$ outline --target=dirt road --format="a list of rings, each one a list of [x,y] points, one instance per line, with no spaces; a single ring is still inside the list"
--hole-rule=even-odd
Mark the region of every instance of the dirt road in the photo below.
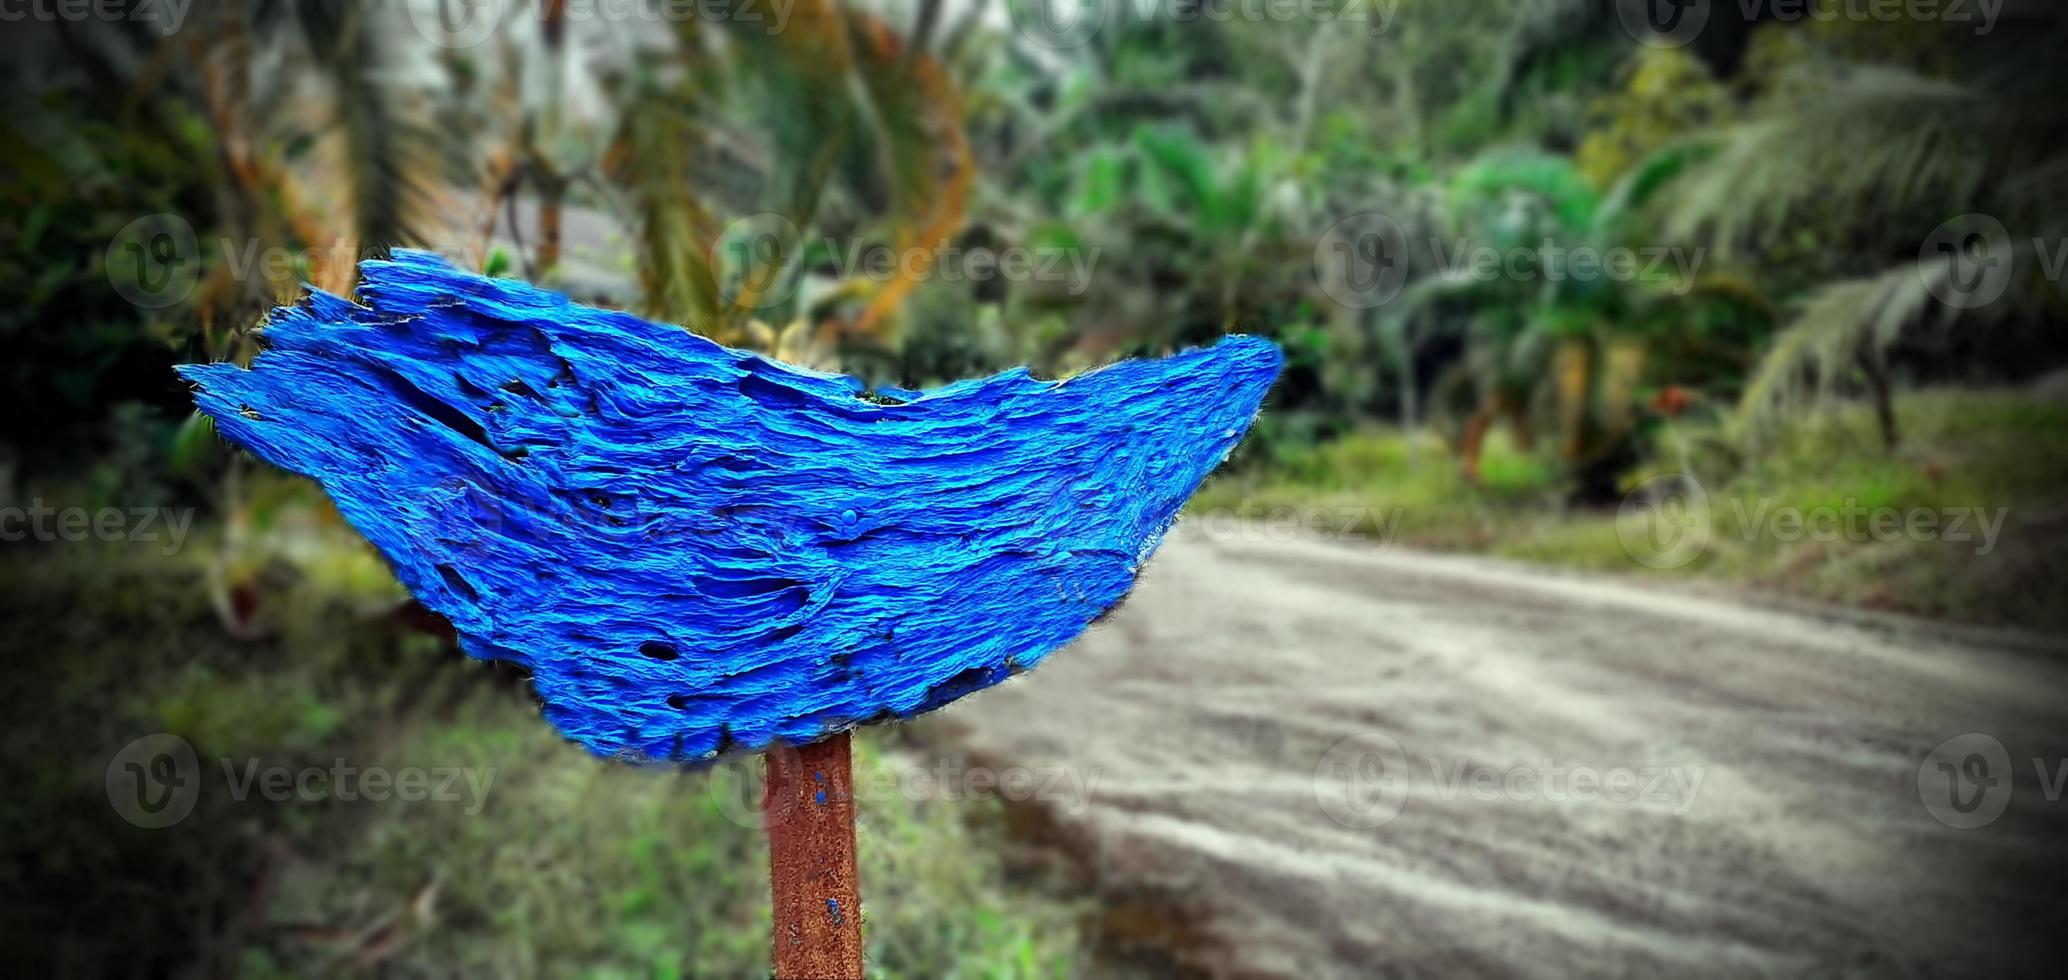
[[[1149,945],[1167,962],[1207,974],[1317,977],[1361,975],[1940,975],[2035,969],[2065,920],[2056,889],[2068,883],[2068,801],[2049,802],[2068,754],[2068,654],[2045,641],[1780,610],[1670,590],[1343,543],[1272,541],[1262,528],[1215,535],[1181,527],[1120,612],[1034,672],[948,709],[927,737],[980,765],[1069,772],[1068,780],[1040,779],[1015,819],[1075,854],[1078,872],[1111,912],[1109,941]]]

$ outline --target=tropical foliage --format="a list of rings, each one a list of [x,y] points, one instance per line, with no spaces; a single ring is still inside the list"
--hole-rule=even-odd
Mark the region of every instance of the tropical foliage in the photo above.
[[[1289,365],[1246,449],[1193,503],[1262,520],[1325,509],[1366,539],[1633,572],[1615,505],[1639,487],[1708,487],[1715,542],[1685,573],[1863,605],[2062,631],[2068,610],[2034,585],[2068,575],[2060,488],[2068,479],[2067,359],[2068,15],[2056,0],[1897,6],[1920,15],[1877,21],[1861,2],[1709,3],[1699,34],[1664,38],[1640,29],[1653,0],[955,0],[780,0],[776,4],[514,0],[101,0],[45,4],[0,26],[8,107],[0,119],[0,510],[54,500],[88,511],[188,505],[202,515],[187,551],[10,544],[1,582],[25,678],[6,705],[25,739],[24,818],[6,824],[12,884],[50,909],[16,924],[13,947],[53,950],[24,973],[446,974],[749,975],[764,965],[765,891],[751,871],[759,831],[726,815],[731,778],[610,771],[557,742],[507,675],[463,662],[317,492],[222,446],[170,366],[255,356],[266,312],[309,286],[349,294],[359,260],[411,245],[810,367],[861,375],[878,398],[1022,365],[1053,378],[1242,331],[1274,337]],[[870,964],[890,976],[1081,974],[1079,934],[1164,932],[1130,906],[1099,922],[1000,866],[992,830],[1019,817],[951,799],[874,808],[863,831],[864,876],[897,921],[871,931]],[[186,732],[204,753],[295,766],[341,758],[456,760],[506,769],[496,810],[211,804],[173,836],[114,824],[100,772],[117,745],[143,731]],[[1747,515],[1853,507],[1996,514],[2002,545],[1922,537],[1805,539]],[[902,746],[884,735],[863,756],[891,766]],[[109,943],[107,908],[141,909]]]
[[[1276,336],[1291,360],[1258,456],[1377,421],[1442,430],[1469,481],[1488,430],[1501,422],[1563,467],[1578,500],[1610,497],[1649,452],[1652,432],[1688,411],[1716,420],[1744,452],[1818,401],[1864,396],[1899,444],[1892,402],[1916,382],[2022,377],[2059,359],[2061,218],[2044,206],[2065,191],[2056,5],[2011,1],[1981,38],[1970,23],[1850,20],[1829,0],[1804,19],[1720,6],[1686,47],[1641,43],[1624,0],[1360,5],[1285,21],[1112,6],[1079,44],[1033,29],[1041,4],[798,0],[781,26],[738,18],[611,21],[578,4],[521,5],[479,43],[443,46],[421,29],[424,3],[247,0],[200,9],[177,35],[60,25],[23,66],[58,78],[4,125],[13,170],[10,273],[28,288],[0,317],[24,349],[9,397],[21,416],[44,420],[17,452],[97,445],[106,403],[139,400],[172,432],[183,396],[157,370],[178,359],[251,356],[250,325],[302,283],[349,292],[355,260],[394,245],[439,246],[480,269],[532,279],[804,363],[911,388],[1025,363],[1052,375],[1247,330]],[[1348,221],[1374,214],[1396,229],[1398,288],[1382,302],[1343,302],[1329,254]],[[191,288],[163,306],[107,295],[151,262],[124,223],[167,214],[192,227]],[[1972,234],[1943,253],[1929,239],[1963,214],[1999,223],[2001,260],[2017,269],[1999,302],[1949,305],[1941,297],[1985,260]],[[1050,275],[970,275],[969,256],[1017,250]],[[1633,253],[1640,272],[1550,277],[1563,260]]]

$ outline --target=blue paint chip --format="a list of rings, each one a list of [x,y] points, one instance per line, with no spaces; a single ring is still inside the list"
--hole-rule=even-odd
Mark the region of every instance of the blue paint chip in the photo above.
[[[316,479],[422,603],[451,620],[468,655],[512,661],[529,669],[548,718],[596,754],[638,760],[707,761],[726,751],[808,742],[863,723],[929,711],[1035,665],[1120,601],[1183,503],[1245,433],[1283,361],[1270,342],[1245,336],[1158,360],[1128,361],[1062,381],[1038,381],[1022,369],[915,393],[902,405],[868,401],[857,379],[800,370],[623,313],[589,308],[520,282],[462,273],[427,252],[362,263],[361,306],[323,293],[271,314],[252,370],[221,363],[180,368],[222,434],[272,464]]]

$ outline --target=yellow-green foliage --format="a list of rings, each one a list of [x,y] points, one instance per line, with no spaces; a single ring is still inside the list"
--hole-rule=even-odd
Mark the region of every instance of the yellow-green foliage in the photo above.
[[[1605,188],[1636,163],[1673,140],[1705,127],[1717,126],[1731,117],[1732,103],[1729,91],[1713,77],[1706,65],[1683,49],[1638,47],[1622,71],[1623,89],[1596,101],[1591,109],[1592,127],[1574,153],[1576,166],[1596,187]]]
[[[1368,430],[1310,450],[1268,471],[1241,471],[1215,479],[1193,502],[1192,514],[1223,511],[1261,517],[1281,507],[1376,515],[1356,529],[1370,537],[1390,523],[1398,545],[1480,551],[1511,558],[1614,573],[1694,577],[1867,606],[1990,623],[2056,629],[2068,624],[2068,613],[2030,584],[2068,577],[2068,543],[2055,502],[2068,474],[2068,401],[2017,391],[1931,390],[1907,394],[1896,402],[1905,442],[1895,454],[1884,453],[1870,408],[1856,404],[1800,416],[1782,428],[1748,461],[1737,456],[1733,435],[1711,426],[1682,425],[1664,431],[1653,459],[1626,475],[1625,486],[1680,470],[1682,451],[1707,494],[1712,522],[1710,545],[1685,567],[1662,572],[1635,562],[1617,538],[1615,509],[1561,509],[1558,469],[1546,456],[1521,453],[1498,437],[1488,439],[1480,488],[1467,485],[1439,443],[1425,436],[1416,439],[1418,462],[1409,463],[1409,440],[1394,430]],[[1999,537],[1988,554],[1976,554],[1981,542],[1922,537],[1785,540],[1761,514],[1845,507],[1943,511],[1952,508],[2004,513]]]

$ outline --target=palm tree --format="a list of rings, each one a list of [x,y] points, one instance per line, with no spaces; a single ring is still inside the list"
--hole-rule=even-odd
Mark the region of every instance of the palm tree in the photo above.
[[[400,7],[343,0],[231,0],[195,8],[186,29],[168,38],[112,26],[53,25],[64,45],[49,56],[78,56],[93,90],[80,98],[94,105],[138,105],[122,136],[192,163],[182,176],[213,209],[188,211],[200,242],[198,286],[182,304],[160,312],[200,338],[192,359],[249,361],[259,340],[249,329],[268,308],[293,300],[302,280],[337,295],[351,293],[359,260],[395,246],[454,246],[474,237],[479,268],[515,267],[536,278],[551,278],[561,263],[561,209],[577,199],[617,212],[636,241],[640,311],[740,344],[761,344],[780,354],[817,357],[832,345],[819,332],[867,337],[882,332],[924,269],[924,261],[899,262],[899,277],[836,291],[855,311],[764,291],[798,277],[799,253],[778,250],[728,264],[723,228],[735,217],[760,213],[885,244],[923,261],[960,228],[973,169],[962,127],[960,86],[930,44],[929,16],[908,41],[874,14],[823,0],[799,0],[783,32],[731,19],[712,29],[691,20],[623,67],[573,59],[568,5],[541,4],[539,17],[507,16],[488,44],[439,51],[410,28]],[[233,540],[211,584],[233,630],[252,625],[242,609],[264,562]],[[259,522],[278,503],[241,484],[232,463],[219,495],[233,531]],[[512,233],[520,195],[537,199],[536,237],[519,241],[514,263],[485,246],[503,214]],[[604,111],[584,110],[615,125],[591,140],[563,94],[575,83],[610,96]],[[308,259],[290,278],[271,278],[252,257],[277,250]],[[455,186],[481,186],[480,211],[458,227]],[[182,444],[208,443],[210,429],[197,421],[184,430]],[[726,194],[743,169],[756,194]],[[322,507],[319,498],[301,489],[300,507]],[[522,84],[528,71],[555,84]]]
[[[2056,3],[2011,2],[1987,38],[1973,38],[1971,24],[1945,24],[1891,50],[1865,50],[1843,37],[1810,46],[1774,75],[1744,123],[1706,142],[1713,154],[1675,185],[1670,233],[1706,236],[1721,248],[1797,267],[1801,280],[1840,278],[1807,292],[1745,390],[1740,411],[1748,435],[1757,439],[1808,397],[1858,379],[1874,403],[1886,447],[1898,445],[1890,352],[1904,340],[2052,317],[2059,308],[2061,285],[2042,274],[2033,243],[2061,240],[2068,227],[2057,206],[2068,192],[2068,109],[2059,98],[2068,74],[2059,53],[2068,25]],[[1993,259],[2014,271],[1993,303],[1944,302],[1954,279]],[[1974,238],[1955,218],[1978,214],[1992,257],[1942,240]]]
[[[196,177],[216,183],[222,239],[257,242],[311,256],[307,279],[330,292],[349,293],[358,258],[398,245],[454,245],[471,236],[476,265],[490,264],[489,234],[500,225],[515,234],[518,197],[536,199],[536,235],[520,243],[515,265],[532,278],[551,279],[562,255],[561,213],[572,194],[619,213],[636,240],[641,311],[745,343],[747,322],[791,310],[764,289],[798,275],[796,253],[756,254],[753,268],[726,267],[721,231],[734,217],[769,213],[806,232],[819,220],[918,257],[858,301],[859,310],[835,326],[864,336],[881,330],[926,266],[923,260],[960,229],[974,169],[962,125],[960,88],[944,61],[928,50],[932,17],[911,44],[877,15],[828,0],[799,0],[781,33],[743,20],[681,21],[672,38],[642,45],[630,68],[571,58],[567,4],[541,4],[539,18],[508,16],[486,44],[451,51],[416,44],[399,8],[339,0],[242,0],[194,10],[204,22],[133,57],[108,60],[111,92],[157,94],[167,118],[197,110],[213,132],[217,167]],[[267,306],[290,299],[297,284],[237,274],[216,255],[195,304],[202,319],[248,322]],[[576,83],[609,94],[614,131],[595,141],[578,132],[565,93]],[[455,184],[479,185],[482,193],[470,228],[453,227]],[[734,194],[743,165],[755,194]],[[443,70],[449,85],[426,86],[425,73]]]
[[[802,273],[795,235],[768,235],[763,249],[725,247],[723,202],[698,192],[698,187],[723,185],[710,162],[722,142],[744,143],[763,164],[763,191],[751,202],[734,202],[802,233],[820,219],[886,244],[901,255],[930,256],[960,231],[975,170],[963,125],[960,89],[943,59],[926,50],[933,16],[921,16],[910,43],[876,15],[826,0],[799,0],[785,31],[770,35],[754,25],[736,25],[715,34],[688,20],[677,33],[677,58],[708,67],[690,74],[647,64],[626,87],[622,126],[610,152],[609,176],[624,191],[638,215],[639,271],[648,316],[694,324],[727,341],[748,342],[747,323],[795,307],[784,288]],[[897,275],[865,290],[857,314],[830,323],[835,333],[876,334],[925,273],[924,262],[899,262]],[[746,261],[726,268],[727,253]],[[741,131],[741,108],[751,113]]]
[[[1530,151],[1495,151],[1456,174],[1448,188],[1453,218],[1464,231],[1445,269],[1412,285],[1398,301],[1377,311],[1382,330],[1397,337],[1422,318],[1465,325],[1465,354],[1444,384],[1472,386],[1472,405],[1458,442],[1466,478],[1476,481],[1484,436],[1503,417],[1526,447],[1531,440],[1533,407],[1544,402],[1554,411],[1559,454],[1578,480],[1581,498],[1608,497],[1637,424],[1637,393],[1659,344],[1677,341],[1703,306],[1722,305],[1757,315],[1761,300],[1740,281],[1715,275],[1686,280],[1676,271],[1637,269],[1633,278],[1559,267],[1563,258],[1585,248],[1600,256],[1636,238],[1635,213],[1655,192],[1700,155],[1691,149],[1660,153],[1625,175],[1606,197],[1596,193],[1569,159]],[[1492,271],[1468,261],[1472,249],[1491,249],[1503,261]],[[1510,255],[1530,259],[1516,276],[1507,266]]]

